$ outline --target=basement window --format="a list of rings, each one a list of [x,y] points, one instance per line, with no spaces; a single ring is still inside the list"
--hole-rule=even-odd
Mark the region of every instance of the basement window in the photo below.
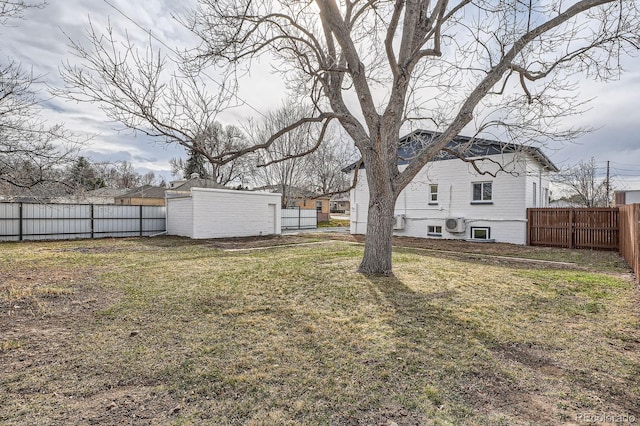
[[[428,226],[428,230],[427,235],[429,236],[438,237],[442,237],[442,226]]]
[[[471,238],[474,240],[490,240],[490,228],[488,227],[471,227]]]

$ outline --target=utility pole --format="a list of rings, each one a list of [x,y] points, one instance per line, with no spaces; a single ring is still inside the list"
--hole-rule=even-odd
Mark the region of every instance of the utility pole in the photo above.
[[[610,200],[610,162],[611,161],[607,160],[606,179],[606,199],[607,207],[611,207]]]

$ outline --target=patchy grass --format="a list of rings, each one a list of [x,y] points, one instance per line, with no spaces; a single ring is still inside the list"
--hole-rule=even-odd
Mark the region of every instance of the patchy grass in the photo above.
[[[351,222],[347,219],[342,219],[330,218],[330,220],[326,222],[319,222],[318,225],[319,228],[328,227],[349,227]]]
[[[0,423],[17,424],[88,423],[304,425],[469,424],[490,425],[579,423],[580,415],[607,413],[640,417],[640,323],[637,286],[614,268],[600,274],[588,264],[577,263],[575,268],[550,269],[553,265],[498,262],[443,257],[429,251],[399,250],[394,254],[395,277],[367,278],[355,272],[363,247],[339,241],[255,251],[227,251],[217,242],[162,238],[14,244],[3,244],[0,259]]]

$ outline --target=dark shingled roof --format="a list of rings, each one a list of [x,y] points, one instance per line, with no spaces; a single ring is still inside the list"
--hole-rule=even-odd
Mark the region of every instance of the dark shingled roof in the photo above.
[[[465,136],[457,136],[447,144],[446,149],[457,152],[462,158],[472,158],[507,153],[524,152],[530,155],[549,171],[558,172],[559,170],[553,163],[539,148],[523,145],[478,138],[473,138]],[[427,130],[417,130],[400,138],[398,150],[398,165],[406,165],[424,149],[431,145],[434,139],[438,137],[441,133]],[[430,161],[437,161],[454,159],[458,157],[444,151],[443,150]],[[343,169],[344,173],[354,169],[357,163],[357,161]]]

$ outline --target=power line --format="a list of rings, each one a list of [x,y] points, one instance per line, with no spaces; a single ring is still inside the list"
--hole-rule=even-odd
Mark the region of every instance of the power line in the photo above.
[[[182,56],[177,51],[168,45],[162,40],[156,36],[149,30],[145,28],[132,18],[116,6],[112,4],[109,0],[103,0],[106,4],[115,10],[125,18],[135,25],[137,27],[166,48],[173,53],[178,57]],[[266,115],[256,108],[254,107],[245,100],[241,98],[234,92],[229,89],[224,85],[215,80],[215,79],[205,72],[201,73],[208,78],[222,89],[253,110],[262,116],[266,118]]]

